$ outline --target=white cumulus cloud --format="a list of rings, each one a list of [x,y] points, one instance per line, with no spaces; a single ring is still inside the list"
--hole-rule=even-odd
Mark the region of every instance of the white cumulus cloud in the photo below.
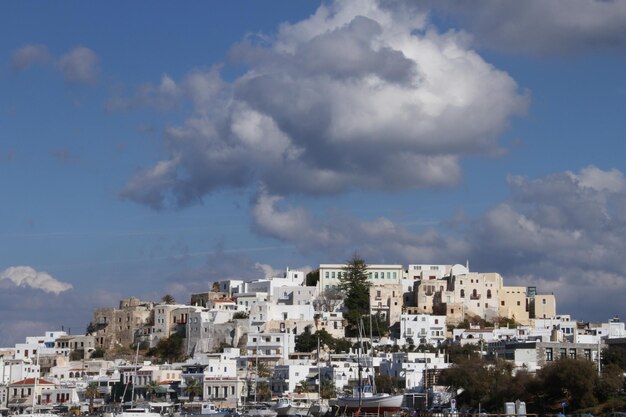
[[[73,288],[71,284],[60,281],[45,272],[40,272],[29,266],[17,266],[13,267],[9,267],[0,273],[0,281],[10,282],[19,287],[29,287],[35,289],[39,289],[45,292],[57,294],[67,291]]]
[[[537,286],[540,292],[553,292],[558,296],[559,312],[572,314],[581,319],[604,319],[615,314],[626,314],[618,297],[626,292],[626,201],[626,190],[623,173],[615,169],[606,170],[589,165],[578,172],[565,171],[533,179],[517,176],[509,177],[510,197],[475,218],[455,220],[414,232],[389,219],[361,220],[345,213],[329,212],[317,217],[301,206],[291,206],[284,198],[261,191],[252,204],[252,216],[257,232],[295,245],[301,252],[322,254],[325,259],[344,260],[355,250],[371,263],[463,263],[468,259],[472,270],[485,272],[492,271],[501,273],[509,284]]]
[[[320,6],[314,15],[298,23],[281,25],[276,34],[260,45],[252,36],[234,47],[229,56],[231,62],[246,65],[247,71],[232,82],[221,80],[217,66],[206,72],[194,70],[180,80],[164,76],[158,84],[141,86],[131,97],[111,99],[109,107],[122,109],[140,105],[165,109],[167,102],[177,106],[183,99],[192,103],[193,110],[182,125],[165,128],[167,157],[155,163],[157,167],[168,166],[167,170],[146,168],[130,180],[122,192],[122,197],[158,208],[169,206],[182,207],[195,203],[212,191],[224,187],[245,187],[261,183],[272,195],[287,195],[292,193],[331,194],[357,189],[374,190],[402,190],[456,185],[462,177],[460,159],[468,155],[497,155],[502,151],[497,140],[513,116],[526,113],[528,97],[507,73],[496,68],[467,46],[467,35],[457,32],[439,32],[427,21],[425,13],[409,13],[382,8],[373,0],[336,1]]]

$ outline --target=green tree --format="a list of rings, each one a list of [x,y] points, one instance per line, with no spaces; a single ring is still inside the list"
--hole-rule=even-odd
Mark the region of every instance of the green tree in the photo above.
[[[398,388],[398,381],[391,376],[387,375],[376,375],[375,380],[376,388],[379,393],[389,393],[391,394],[397,392]]]
[[[538,371],[537,375],[540,381],[545,397],[545,402],[548,407],[552,404],[559,404],[563,401],[567,402],[573,410],[595,406],[598,402],[595,391],[598,378],[596,368],[592,362],[586,360],[582,360],[563,358],[548,364]]]
[[[352,343],[348,340],[344,338],[340,338],[342,339],[336,339],[335,342],[334,349],[335,353],[348,353],[352,345]]]
[[[255,365],[255,372],[259,379],[260,378],[266,379],[271,377],[273,372],[272,368],[270,368],[266,362],[262,361]]]
[[[203,392],[203,388],[202,384],[198,379],[194,378],[190,378],[185,380],[185,391],[191,402],[197,396],[201,397]]]
[[[93,382],[87,386],[85,393],[85,397],[89,399],[89,411],[90,415],[93,415],[94,407],[93,408],[94,399],[98,397],[99,393],[98,391],[98,387],[97,383]]]
[[[367,271],[367,263],[355,253],[347,264],[339,279],[339,289],[345,294],[344,303],[345,310],[344,317],[347,321],[346,332],[355,336],[358,332],[358,326],[362,317],[370,314],[370,307],[369,292],[370,284]]]
[[[160,390],[160,384],[155,380],[150,380],[150,381],[146,386],[146,391],[148,395],[151,400],[155,398],[158,394]]]
[[[605,400],[620,393],[623,389],[624,385],[624,372],[616,363],[611,363],[603,366],[598,388],[598,396],[603,400]]]
[[[166,304],[175,304],[175,300],[173,296],[171,294],[167,294],[162,297],[161,301]]]
[[[167,361],[171,363],[181,360],[183,357],[183,337],[176,333],[166,339],[162,339],[158,341],[155,351],[157,357],[164,361]]]
[[[257,401],[267,401],[271,400],[272,393],[271,390],[270,385],[269,383],[265,381],[261,381],[256,384],[256,395]]]
[[[336,340],[326,330],[322,329],[313,334],[310,327],[311,326],[307,326],[304,332],[298,336],[297,335],[295,350],[298,352],[311,352],[317,349],[319,339],[321,347],[328,346],[331,350],[335,350]]]
[[[313,392],[315,387],[306,380],[301,380],[296,386],[296,393],[306,393]]]
[[[489,374],[483,360],[469,359],[458,360],[455,365],[442,371],[439,380],[439,384],[449,386],[457,390],[462,389],[461,394],[457,397],[458,405],[461,406],[478,407],[478,403],[484,403],[488,399],[490,386],[489,383]]]
[[[105,354],[106,353],[104,349],[100,347],[99,347],[92,351],[90,357],[91,358],[103,358]]]
[[[334,381],[331,379],[323,379],[321,385],[321,394],[322,398],[327,399],[336,398],[337,396],[337,390]]]
[[[386,319],[379,313],[371,316],[364,317],[364,329],[366,336],[370,335],[378,337],[382,337],[389,334],[389,325]],[[371,330],[370,327],[370,321],[371,323]]]
[[[602,364],[605,365],[611,364],[615,364],[619,367],[626,372],[626,348],[621,346],[613,345],[609,345],[608,348],[602,349]]]
[[[306,275],[305,282],[306,286],[316,286],[319,280],[319,268],[318,268],[311,271]]]

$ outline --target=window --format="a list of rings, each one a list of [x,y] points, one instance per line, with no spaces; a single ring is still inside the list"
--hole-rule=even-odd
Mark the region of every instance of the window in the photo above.
[[[396,279],[397,277],[397,272],[393,272],[393,278]]]
[[[546,305],[544,304],[546,304],[546,299],[542,299],[542,304]]]
[[[461,289],[460,293],[460,297],[463,298],[465,297],[465,290],[463,289]]]
[[[545,349],[546,361],[553,361],[553,348],[547,348]]]
[[[521,304],[521,302],[519,301],[517,301],[517,306],[520,306]]]
[[[587,360],[591,360],[591,349],[584,349],[584,358]]]
[[[487,298],[489,298],[489,300],[492,296],[492,294],[491,289],[488,289],[487,292]]]
[[[501,305],[504,306],[505,306],[505,301],[501,301]]]
[[[335,278],[335,273],[336,272],[332,271],[331,276],[333,278]]]
[[[567,349],[565,348],[560,348],[559,353],[560,358],[563,359],[567,358]]]
[[[576,349],[574,348],[570,348],[569,353],[570,360],[571,359],[576,359]]]

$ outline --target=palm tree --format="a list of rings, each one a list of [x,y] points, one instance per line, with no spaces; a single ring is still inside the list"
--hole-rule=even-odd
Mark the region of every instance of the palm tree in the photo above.
[[[176,302],[174,298],[171,294],[167,294],[162,297],[161,301],[166,304],[175,304],[175,302]]]
[[[98,384],[94,382],[91,382],[87,387],[85,391],[85,396],[90,399],[89,400],[89,411],[90,415],[93,415],[93,405],[94,399],[98,397],[99,394],[98,389]]]
[[[313,391],[313,387],[306,379],[301,381],[296,385],[296,392],[299,393],[308,393]]]
[[[334,398],[337,396],[337,392],[335,384],[333,380],[331,379],[323,379],[321,385],[321,392],[322,398],[327,399]]]
[[[185,388],[188,396],[189,396],[190,401],[193,401],[194,397],[198,394],[200,396],[203,392],[203,387],[199,380],[194,378],[190,378],[185,381],[186,383],[186,388]]]
[[[272,376],[272,369],[264,362],[258,362],[258,364],[256,367],[256,372],[258,377],[261,378],[268,378]]]
[[[157,381],[153,380],[151,380],[146,386],[146,390],[150,397],[150,399],[154,399],[152,398],[157,395],[160,389],[160,385]]]

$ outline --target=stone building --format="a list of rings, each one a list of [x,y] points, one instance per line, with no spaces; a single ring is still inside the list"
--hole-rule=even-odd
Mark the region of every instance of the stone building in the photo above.
[[[94,311],[93,324],[96,347],[107,350],[117,346],[128,346],[133,344],[136,333],[147,325],[152,325],[154,303],[142,301],[134,297],[120,300],[119,309],[113,308],[98,308]]]

